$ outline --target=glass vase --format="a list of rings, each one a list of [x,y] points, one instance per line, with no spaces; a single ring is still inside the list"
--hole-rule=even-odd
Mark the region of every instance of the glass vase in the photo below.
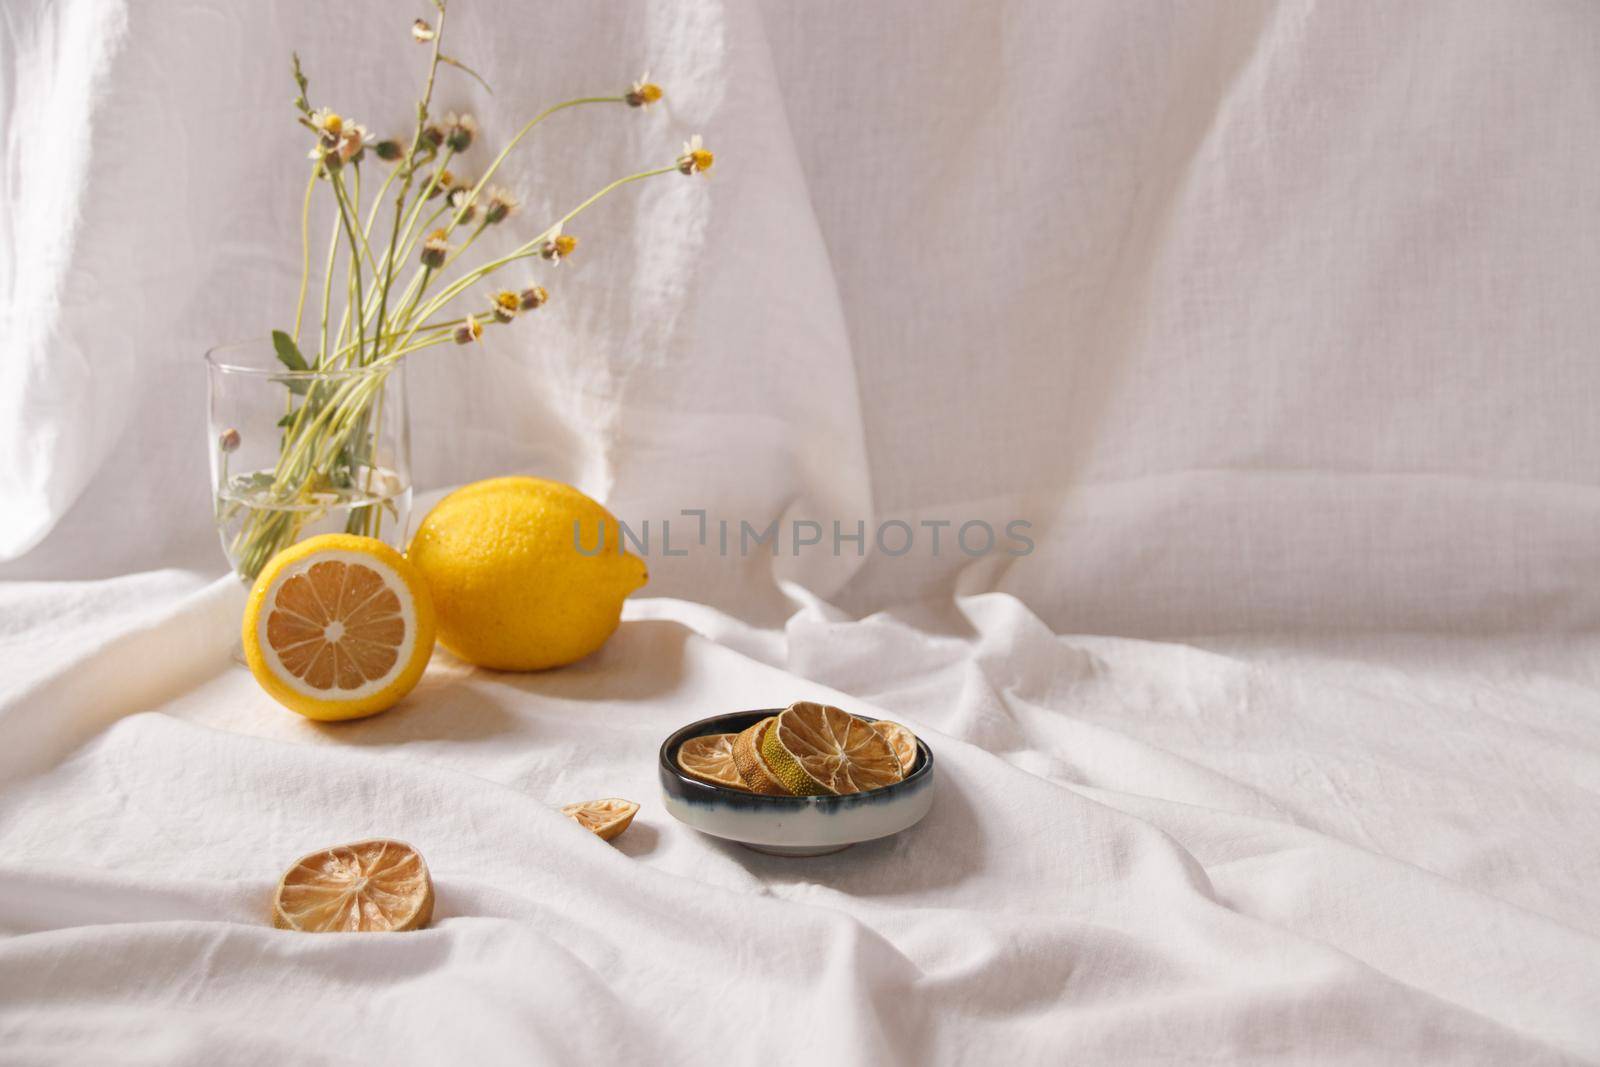
[[[280,362],[272,341],[265,339],[217,347],[207,353],[209,449],[217,528],[229,563],[240,580],[249,585],[275,553],[296,542],[323,533],[351,533],[377,538],[403,551],[407,540],[412,496],[406,380],[403,362],[316,370],[291,370]]]

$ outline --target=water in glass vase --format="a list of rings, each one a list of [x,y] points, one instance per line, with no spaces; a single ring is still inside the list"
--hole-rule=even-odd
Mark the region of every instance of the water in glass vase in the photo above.
[[[412,500],[412,486],[388,468],[363,468],[349,487],[328,486],[301,493],[286,502],[280,488],[275,489],[273,471],[265,470],[230,476],[217,495],[217,523],[224,550],[236,574],[248,585],[274,553],[290,544],[324,533],[349,533],[378,538],[403,551],[405,546]]]

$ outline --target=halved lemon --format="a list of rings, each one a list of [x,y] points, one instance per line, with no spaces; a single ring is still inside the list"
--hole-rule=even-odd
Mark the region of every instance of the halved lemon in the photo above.
[[[275,555],[257,577],[243,619],[242,644],[251,672],[268,693],[291,710],[317,720],[342,720],[372,715],[394,706],[417,684],[432,654],[435,634],[434,609],[425,584],[400,554],[376,539],[337,534],[309,538]]]
[[[888,740],[899,761],[903,775],[910,773],[917,759],[917,741],[915,735],[906,726],[887,720],[878,720],[872,723],[873,728]]]
[[[760,751],[770,771],[789,792],[800,795],[851,794],[894,784],[903,778],[900,762],[888,740],[866,722],[836,707],[810,702],[797,702],[780,713],[761,741]]]
[[[639,809],[639,804],[619,798],[606,798],[562,806],[561,812],[602,839],[609,841],[627,829]]]
[[[274,898],[273,919],[277,928],[310,932],[379,932],[415,930],[427,924],[433,915],[434,895],[430,874],[419,852],[399,841],[377,839],[326,849],[302,857],[281,878]]]
[[[692,738],[684,742],[678,750],[677,763],[686,774],[705,782],[742,791],[749,791],[737,768],[733,753],[734,734],[716,734]]]
[[[776,720],[776,716],[769,716],[736,735],[732,748],[736,769],[744,784],[750,791],[767,795],[791,795],[766,765],[761,755],[761,743],[767,731]]]

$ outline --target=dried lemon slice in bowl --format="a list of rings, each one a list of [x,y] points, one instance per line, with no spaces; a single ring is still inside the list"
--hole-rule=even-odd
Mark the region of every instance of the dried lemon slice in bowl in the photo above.
[[[734,736],[733,752],[736,768],[746,788],[755,793],[769,795],[790,795],[769,768],[760,753],[761,742],[772,725],[776,720],[776,716],[768,716]]]
[[[782,711],[762,739],[760,751],[772,773],[787,790],[796,795],[850,794],[884,787],[903,780],[900,760],[888,741],[871,723],[833,706],[803,700]]]
[[[870,725],[889,742],[899,761],[903,774],[910,774],[917,760],[917,738],[910,729],[900,724],[887,720],[875,720]]]
[[[281,878],[273,900],[273,924],[281,929],[309,932],[395,932],[419,929],[431,920],[435,897],[430,875],[419,851],[404,843],[385,839],[374,839],[317,851],[300,858]]]
[[[736,763],[733,746],[736,734],[716,734],[690,739],[681,746],[677,755],[678,766],[686,773],[700,780],[736,790],[748,790]]]

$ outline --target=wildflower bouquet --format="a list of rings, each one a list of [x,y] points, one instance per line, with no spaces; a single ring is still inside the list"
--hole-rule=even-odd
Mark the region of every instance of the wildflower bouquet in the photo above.
[[[621,177],[604,186],[508,253],[468,267],[460,260],[488,229],[509,226],[520,208],[518,196],[495,180],[508,156],[541,122],[566,109],[597,104],[647,108],[664,94],[646,75],[617,95],[578,97],[543,109],[524,124],[474,181],[458,173],[479,132],[471,115],[449,113],[436,121],[431,108],[441,65],[483,80],[465,64],[443,52],[446,1],[434,0],[436,21],[415,20],[410,35],[431,53],[410,136],[376,140],[364,126],[326,107],[314,108],[298,56],[293,60],[299,120],[315,137],[302,209],[302,273],[292,329],[273,331],[274,351],[288,372],[281,442],[275,469],[253,474],[252,503],[231,539],[230,554],[241,577],[251,581],[275,553],[297,540],[311,501],[344,491],[382,496],[372,482],[384,475],[372,458],[381,423],[384,376],[410,354],[436,345],[477,343],[487,328],[506,326],[549,301],[547,289],[532,282],[487,288],[491,276],[522,261],[541,260],[556,266],[576,251],[579,239],[566,228],[585,209],[622,186],[667,173],[704,174],[714,161],[696,134],[672,163]],[[307,296],[311,283],[310,215],[313,198],[319,188],[331,196],[336,211],[325,256],[316,329],[305,331]],[[352,509],[346,531],[379,537],[383,508]],[[363,168],[387,168],[375,194],[363,205]],[[452,312],[457,300],[484,285],[477,308]],[[219,523],[238,520],[230,508],[219,487]],[[371,371],[316,378],[306,372]],[[225,433],[219,451],[232,451]]]

